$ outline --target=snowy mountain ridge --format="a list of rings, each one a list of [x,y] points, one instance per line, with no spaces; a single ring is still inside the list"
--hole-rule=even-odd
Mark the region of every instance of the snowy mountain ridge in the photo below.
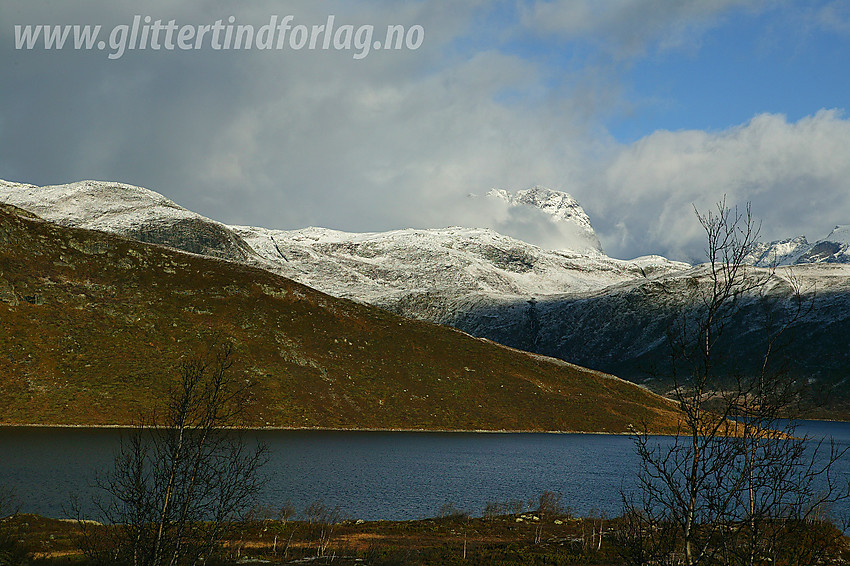
[[[40,187],[0,180],[0,201],[20,207],[45,219],[67,226],[97,230],[119,234],[145,242],[165,244],[184,251],[239,261],[249,261],[255,253],[226,226],[180,206],[157,192],[128,184],[87,180],[69,184]]]
[[[810,244],[805,236],[800,236],[793,238],[764,243],[757,243],[753,252],[746,260],[750,265],[761,267],[785,266],[818,263],[850,263],[850,226],[836,226],[826,238]]]
[[[0,200],[18,206],[49,220],[68,226],[100,230],[109,232],[150,222],[169,220],[198,219],[203,217],[178,205],[157,192],[128,184],[96,181],[83,181],[62,185],[40,187],[0,180]]]
[[[594,292],[614,284],[681,271],[691,266],[654,255],[627,261],[610,258],[597,251],[545,250],[486,228],[407,229],[378,233],[350,233],[315,227],[288,231],[245,226],[227,226],[185,209],[153,191],[125,184],[89,181],[40,188],[34,186],[0,181],[0,199],[62,224],[112,232],[197,253],[202,253],[262,267],[327,293],[380,306],[410,316],[442,322],[454,316],[456,310],[535,297]],[[564,223],[574,221],[595,239],[588,217],[574,199],[564,193],[537,187],[511,195],[504,191],[503,196],[526,205],[539,206]]]
[[[234,226],[233,231],[250,246],[271,269],[295,280],[333,295],[367,302],[410,316],[443,322],[454,315],[453,310],[488,301],[525,300],[534,296],[592,292],[620,282],[684,269],[688,266],[654,256],[627,261],[566,251],[549,251],[500,234],[492,230],[459,227],[424,230],[407,229],[380,233],[355,234],[317,228],[290,231],[270,230],[256,227]]]

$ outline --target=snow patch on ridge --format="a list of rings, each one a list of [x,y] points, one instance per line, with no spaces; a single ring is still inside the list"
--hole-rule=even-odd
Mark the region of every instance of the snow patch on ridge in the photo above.
[[[13,183],[0,180],[0,201],[7,202],[63,225],[115,232],[127,227],[168,220],[199,219],[203,217],[180,206],[160,194],[150,190],[128,184],[87,180],[64,185],[38,187],[33,185]]]

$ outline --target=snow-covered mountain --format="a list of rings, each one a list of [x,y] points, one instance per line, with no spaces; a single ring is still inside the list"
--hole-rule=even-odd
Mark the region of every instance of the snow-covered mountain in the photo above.
[[[156,192],[132,185],[111,182],[85,181],[62,185],[40,187],[0,180],[0,201],[20,207],[48,220],[70,227],[78,227],[120,234],[145,242],[165,244],[185,251],[238,261],[248,261],[254,252],[223,224],[211,220],[184,208]]]
[[[664,360],[668,325],[706,283],[704,266],[692,266],[653,255],[628,261],[612,259],[593,246],[584,250],[548,250],[487,229],[457,227],[425,230],[409,229],[378,233],[349,233],[321,228],[280,230],[243,226],[228,226],[186,210],[157,193],[128,185],[91,181],[47,187],[0,182],[0,199],[62,224],[109,231],[147,241],[262,267],[332,295],[373,304],[410,317],[451,325],[472,334],[636,380],[641,380]],[[810,245],[803,237],[763,245],[751,259],[753,265],[794,264],[793,277],[808,291],[814,290],[812,311],[791,330],[800,347],[791,351],[798,369],[806,375],[838,381],[850,373],[850,352],[845,345],[850,330],[850,263],[845,264],[850,243],[850,229],[838,226],[827,238]],[[586,215],[570,196],[538,187],[514,194],[496,190],[489,196],[505,200],[511,206],[534,206],[558,222],[570,223],[595,238]],[[764,315],[764,297],[744,297],[745,316],[730,325],[729,337],[744,360],[756,352],[760,334],[753,322]],[[766,298],[772,309],[790,309],[790,275],[781,267],[773,274]]]
[[[547,250],[487,229],[457,227],[425,230],[408,229],[379,233],[347,233],[318,227],[287,231],[245,226],[227,226],[191,212],[153,191],[124,184],[90,181],[47,187],[38,187],[0,181],[0,199],[61,224],[113,232],[145,241],[260,266],[327,293],[380,306],[408,316],[442,322],[456,318],[457,313],[535,297],[593,292],[614,284],[681,271],[690,266],[657,256],[649,256],[626,261],[610,258],[595,250]],[[516,194],[498,193],[518,206],[537,206],[561,223],[575,222],[588,237],[598,242],[586,214],[570,195],[537,187]]]
[[[827,237],[814,243],[809,243],[804,235],[790,239],[757,244],[753,254],[748,257],[748,263],[760,267],[783,266],[816,263],[850,263],[850,226],[836,226]]]
[[[406,229],[380,233],[354,234],[318,228],[288,231],[236,226],[231,229],[244,241],[276,272],[333,295],[367,302],[409,316],[443,322],[455,317],[457,310],[465,311],[486,305],[541,296],[592,292],[613,284],[685,269],[686,265],[653,256],[624,261],[597,254],[547,250],[497,233],[492,230],[459,227],[425,230]]]

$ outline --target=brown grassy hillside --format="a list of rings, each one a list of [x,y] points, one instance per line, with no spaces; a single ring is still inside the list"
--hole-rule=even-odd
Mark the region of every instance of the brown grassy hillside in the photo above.
[[[13,207],[0,207],[0,423],[79,424],[128,424],[159,401],[180,360],[205,346],[215,335],[231,340],[235,347],[234,371],[255,383],[249,415],[253,426],[407,429],[559,430],[621,432],[646,420],[657,431],[670,430],[676,418],[670,403],[634,385],[580,368],[496,345],[438,325],[408,320],[373,307],[337,299],[264,271],[91,231],[66,228],[39,220]]]

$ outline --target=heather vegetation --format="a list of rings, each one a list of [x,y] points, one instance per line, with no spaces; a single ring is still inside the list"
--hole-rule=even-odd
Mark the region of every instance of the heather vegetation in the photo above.
[[[673,431],[677,416],[673,404],[633,384],[563,362],[517,351],[435,324],[402,318],[381,309],[331,297],[263,270],[87,230],[68,229],[7,208],[0,212],[0,349],[0,421],[4,424],[134,424],[139,413],[157,409],[168,388],[166,377],[197,347],[217,337],[232,342],[235,351],[233,371],[254,384],[243,423],[256,427],[417,430],[495,430],[628,432],[629,426],[645,420],[655,432]]]

